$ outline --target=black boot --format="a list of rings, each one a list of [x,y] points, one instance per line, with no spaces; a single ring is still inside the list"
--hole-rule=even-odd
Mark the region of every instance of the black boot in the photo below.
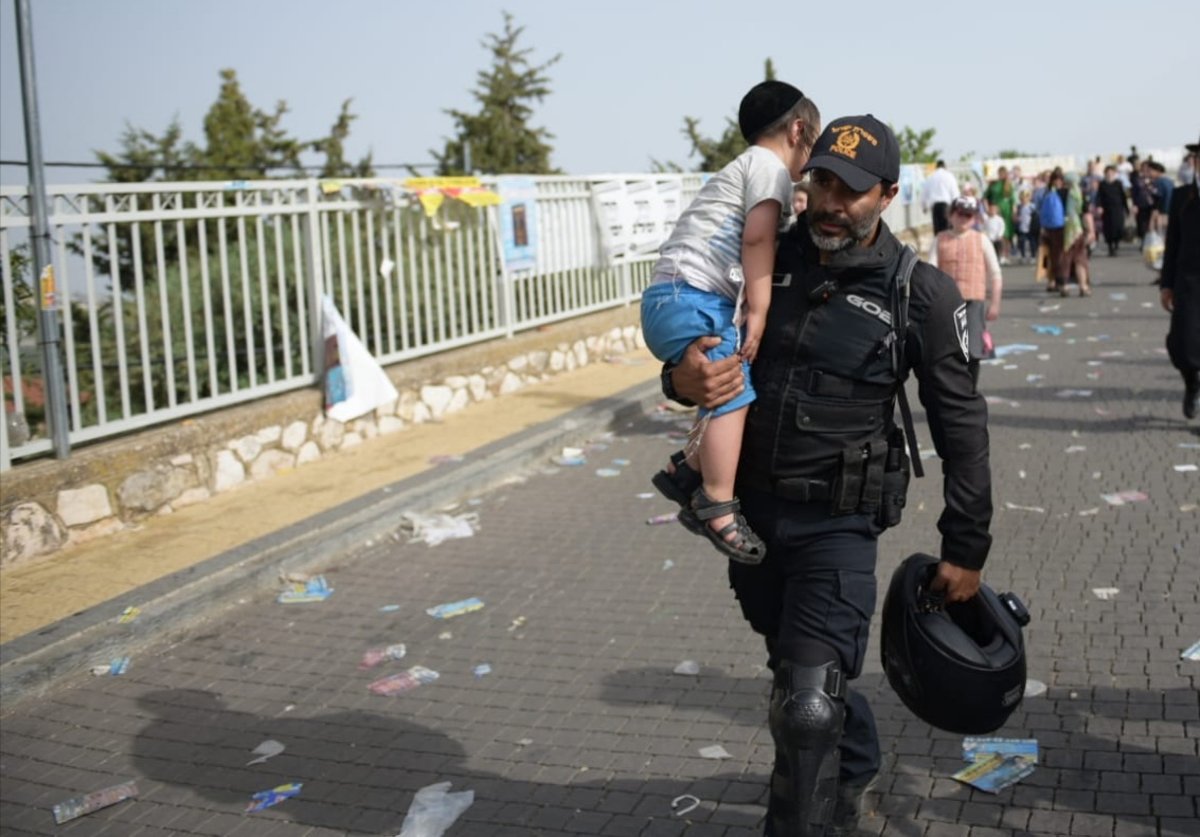
[[[1190,376],[1185,376],[1185,389],[1183,401],[1183,413],[1186,419],[1194,419],[1200,411],[1200,373],[1193,372]]]
[[[862,812],[862,804],[866,794],[875,789],[876,781],[874,775],[869,781],[851,785],[839,784],[832,819],[826,833],[827,837],[851,837],[857,833],[858,822]]]
[[[845,717],[845,679],[836,663],[831,662],[820,666],[801,666],[783,661],[776,672],[769,713],[769,726],[776,745],[776,765],[772,777],[766,834],[775,837],[824,837],[835,811],[839,759],[838,748]]]

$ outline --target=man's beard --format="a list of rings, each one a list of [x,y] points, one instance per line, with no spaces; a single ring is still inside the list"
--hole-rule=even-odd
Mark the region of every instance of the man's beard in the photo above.
[[[808,220],[810,236],[817,247],[825,252],[839,252],[857,245],[869,237],[882,213],[882,207],[877,204],[874,210],[857,223],[844,219],[840,219],[833,214],[809,212]],[[844,236],[829,236],[821,234],[818,229],[818,224],[827,224],[841,226],[848,234]]]

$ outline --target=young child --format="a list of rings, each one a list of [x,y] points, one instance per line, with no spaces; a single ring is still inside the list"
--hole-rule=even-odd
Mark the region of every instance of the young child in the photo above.
[[[972,227],[979,209],[975,197],[963,196],[952,201],[950,212],[951,228],[938,234],[928,260],[931,265],[938,267],[955,281],[966,304],[966,319],[969,361],[968,365],[974,382],[978,382],[980,361],[985,355],[984,336],[987,322],[999,319],[1002,293],[1002,277],[995,249],[985,235]],[[987,289],[991,287],[991,303],[987,302]]]
[[[1000,254],[1000,264],[1004,265],[1006,261],[1002,255],[1005,250],[1004,239],[1006,226],[1004,219],[1000,214],[1000,208],[996,203],[988,204],[988,216],[985,222],[985,231],[996,253]]]
[[[792,85],[770,79],[755,86],[743,97],[738,114],[739,128],[750,147],[709,180],[681,216],[661,249],[651,284],[642,295],[641,312],[643,333],[649,349],[666,364],[677,364],[690,344],[702,336],[719,335],[722,343],[707,352],[711,360],[740,355],[745,388],[739,396],[711,411],[702,409],[687,448],[673,455],[667,469],[656,474],[652,482],[664,495],[683,506],[678,519],[694,533],[704,535],[725,555],[740,562],[760,563],[766,547],[743,519],[733,492],[747,407],[756,397],[748,374],[763,332],[769,303],[776,234],[793,210],[793,189],[820,130],[817,107]]]
[[[1036,240],[1033,225],[1035,211],[1030,190],[1024,189],[1020,192],[1019,204],[1016,211],[1017,220],[1016,225],[1019,257],[1023,263],[1032,263],[1037,255]]]

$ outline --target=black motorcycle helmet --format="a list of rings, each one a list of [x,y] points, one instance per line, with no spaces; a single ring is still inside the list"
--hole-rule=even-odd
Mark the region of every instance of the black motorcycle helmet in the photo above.
[[[937,728],[960,734],[985,734],[1000,728],[1024,697],[1026,662],[1021,629],[1030,619],[1024,605],[1011,593],[998,595],[983,584],[976,596],[967,602],[946,604],[928,591],[939,560],[927,554],[912,554],[895,571],[883,607],[881,647],[883,666],[889,682],[906,706],[918,717]]]

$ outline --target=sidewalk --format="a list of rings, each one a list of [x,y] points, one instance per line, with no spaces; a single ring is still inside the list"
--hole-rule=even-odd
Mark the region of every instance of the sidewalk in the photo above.
[[[136,652],[123,676],[81,677],[0,715],[0,817],[7,835],[323,837],[397,834],[418,789],[443,781],[475,799],[446,837],[534,835],[744,837],[760,834],[774,744],[764,725],[768,681],[762,644],[743,623],[718,554],[678,526],[645,523],[671,508],[649,487],[649,477],[678,445],[679,416],[654,413],[650,380],[606,435],[592,435],[586,466],[554,467],[549,458],[455,510],[479,515],[474,535],[433,546],[388,537],[354,541],[323,573],[335,592],[323,603],[279,605],[272,589],[235,595],[228,610],[174,642],[156,642],[146,614],[120,629]],[[1175,467],[1200,463],[1200,425],[1180,416],[1181,384],[1161,350],[1166,321],[1146,270],[1133,256],[1097,259],[1094,297],[1051,298],[1016,267],[1007,269],[1004,315],[994,327],[997,345],[1035,344],[982,369],[981,387],[989,399],[995,503],[994,546],[984,577],[998,591],[1014,590],[1029,605],[1029,675],[1048,689],[1025,700],[998,735],[1039,740],[1036,773],[994,796],[950,779],[962,766],[962,737],[933,730],[907,712],[884,681],[878,657],[878,618],[858,688],[870,699],[879,723],[885,760],[863,833],[898,837],[1169,836],[1200,834],[1200,663],[1180,657],[1200,636],[1200,472]],[[903,556],[936,549],[941,469],[930,459],[925,480],[915,480],[903,523],[882,539],[877,577],[885,583]],[[60,827],[49,814],[54,802],[135,778],[140,796]],[[373,695],[367,684],[418,664],[440,673],[438,679],[396,696]],[[245,813],[251,794],[290,782],[303,784],[299,795],[263,812]],[[484,607],[450,619],[436,619],[426,609],[475,596]],[[365,650],[403,642],[405,658],[360,668]],[[284,745],[284,753],[252,766],[252,751],[268,738]],[[499,456],[517,434],[492,443],[487,456]],[[699,665],[696,676],[673,673],[685,659]],[[928,432],[918,407],[918,434],[928,447]],[[1102,496],[1135,491],[1119,506]],[[450,452],[430,446],[418,458]]]
[[[554,421],[575,408],[656,378],[659,366],[645,349],[626,355],[621,363],[593,364],[501,398],[476,404],[437,423],[428,423],[367,441],[361,446],[251,484],[163,517],[151,518],[138,527],[70,549],[38,563],[5,571],[0,577],[0,643],[4,643],[208,559],[375,490],[437,467],[428,461],[435,455],[460,455],[530,427]]]

